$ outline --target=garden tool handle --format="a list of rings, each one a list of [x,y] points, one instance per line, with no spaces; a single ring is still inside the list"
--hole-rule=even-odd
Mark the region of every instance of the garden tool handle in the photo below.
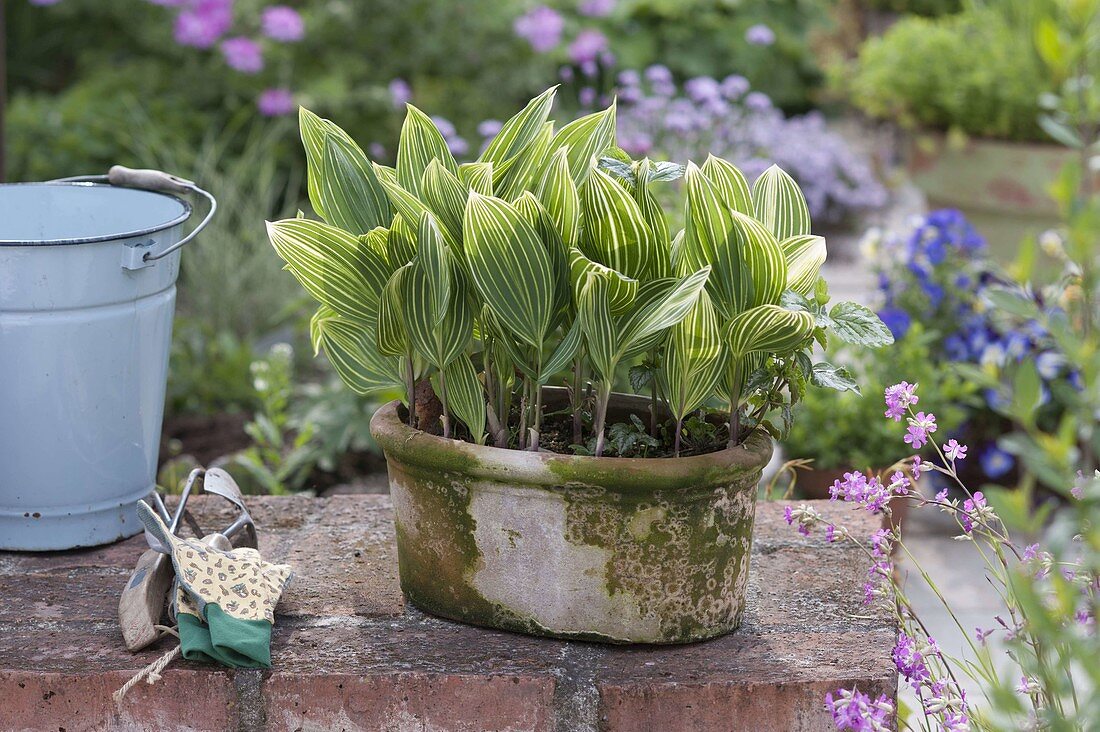
[[[209,209],[206,215],[191,232],[173,245],[156,254],[146,253],[143,257],[143,261],[156,261],[178,250],[191,241],[209,224],[217,210],[217,201],[213,195],[199,187],[193,182],[162,171],[150,169],[132,169],[116,164],[109,169],[106,179],[111,185],[175,193],[192,193],[203,197],[209,202]]]

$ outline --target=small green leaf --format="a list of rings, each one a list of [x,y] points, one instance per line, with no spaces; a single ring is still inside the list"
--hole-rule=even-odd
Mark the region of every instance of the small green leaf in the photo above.
[[[794,350],[811,337],[814,329],[813,317],[809,313],[787,310],[776,305],[767,304],[750,309],[733,318],[726,329],[726,340],[732,356],[740,358],[754,352],[771,353],[781,353]]]
[[[569,249],[570,276],[573,284],[575,298],[579,302],[581,291],[587,283],[589,274],[594,273],[603,277],[607,282],[610,311],[612,315],[618,316],[632,308],[638,295],[639,287],[638,281],[589,259],[578,248]]]
[[[430,118],[414,106],[409,103],[405,120],[401,130],[397,157],[396,176],[400,186],[415,195],[419,195],[422,177],[429,163],[434,159],[438,159],[448,171],[457,176],[458,166],[451,153],[444,138]]]
[[[478,158],[479,162],[489,162],[499,167],[517,156],[535,140],[543,129],[549,118],[557,88],[555,85],[533,99],[518,113],[506,122]]]
[[[607,278],[600,273],[592,272],[587,275],[587,279],[581,290],[578,300],[578,316],[585,339],[590,360],[600,378],[607,380],[613,378],[617,361],[617,332],[611,317],[609,289]]]
[[[446,169],[438,159],[433,159],[425,170],[421,186],[421,198],[436,216],[439,222],[448,232],[453,240],[461,242],[462,230],[462,220],[468,193],[467,188],[456,175]]]
[[[329,133],[324,140],[319,191],[325,212],[324,218],[330,223],[353,233],[362,234],[376,227],[387,225],[392,217],[389,201],[366,157],[356,144],[344,137]]]
[[[627,191],[603,171],[594,170],[581,191],[585,228],[581,240],[581,249],[589,258],[634,279],[644,280],[652,278],[652,274],[658,267],[658,261],[661,255],[657,241],[637,203]]]
[[[315,348],[323,350],[343,382],[355,393],[367,394],[383,390],[402,386],[400,360],[382,355],[377,348],[374,327],[342,318],[334,310],[322,305],[310,321],[311,340]]]
[[[493,186],[493,164],[484,162],[472,162],[459,165],[459,178],[469,189],[474,190],[483,195],[490,196],[494,195]]]
[[[831,329],[837,336],[848,343],[871,347],[879,347],[892,344],[894,339],[889,329],[874,312],[863,306],[853,302],[842,302],[832,307],[828,314],[832,322]]]
[[[722,199],[729,208],[749,216],[755,216],[755,211],[751,193],[747,180],[742,172],[735,166],[727,161],[709,154],[701,169],[710,181],[717,186]]]
[[[614,144],[616,123],[616,106],[614,103],[606,109],[580,118],[566,125],[556,134],[548,148],[555,151],[564,146],[567,150],[567,157],[571,175],[578,188],[585,182],[594,166],[594,161],[606,150]]]
[[[787,275],[786,288],[807,296],[814,292],[819,276],[820,269],[826,260],[827,254],[826,243],[823,237],[811,235],[800,235],[783,240],[780,244],[787,266]]]
[[[446,388],[447,402],[450,411],[469,428],[471,435],[478,444],[484,444],[486,435],[486,425],[487,417],[485,392],[476,370],[469,356],[463,352],[443,369],[443,381]],[[438,372],[432,380],[437,392],[441,390]]]
[[[570,174],[567,148],[561,147],[553,154],[538,186],[537,196],[552,218],[562,240],[567,247],[575,246],[578,237],[580,213],[580,201],[577,188]]]
[[[787,173],[774,164],[764,172],[754,183],[752,195],[756,217],[781,241],[797,235],[805,235],[810,233],[810,216],[804,195],[798,185]]]
[[[810,376],[811,383],[818,387],[827,388],[842,392],[851,391],[860,394],[859,386],[847,369],[843,367],[838,367],[826,362],[814,363]]]

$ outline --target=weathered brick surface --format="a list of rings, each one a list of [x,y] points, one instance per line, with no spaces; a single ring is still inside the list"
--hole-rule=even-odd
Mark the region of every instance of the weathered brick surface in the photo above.
[[[854,550],[799,536],[783,522],[781,505],[762,505],[758,511],[749,601],[740,631],[703,644],[666,648],[613,647],[539,639],[469,627],[425,615],[403,602],[398,585],[391,506],[386,495],[309,498],[253,498],[249,501],[261,530],[261,550],[273,560],[293,563],[296,575],[282,603],[273,638],[273,671],[236,673],[177,660],[155,686],[140,684],[117,709],[110,696],[132,673],[171,647],[167,640],[137,655],[125,652],[115,619],[118,593],[145,542],[139,537],[100,549],[52,554],[0,554],[0,729],[306,730],[626,732],[830,730],[821,700],[827,691],[856,684],[868,692],[893,694],[896,681],[889,658],[895,631],[884,617],[869,616],[858,600],[867,564]],[[222,526],[231,517],[216,499],[195,498],[195,512],[205,529]],[[844,519],[868,534],[875,528],[874,518],[843,512]],[[818,509],[833,516],[844,509],[825,503]]]

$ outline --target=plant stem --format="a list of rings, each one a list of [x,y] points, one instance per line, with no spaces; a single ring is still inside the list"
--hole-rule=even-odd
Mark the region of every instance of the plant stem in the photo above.
[[[529,449],[535,452],[539,451],[539,445],[541,433],[542,399],[542,389],[537,379],[533,385],[535,391],[533,421],[532,437]]]
[[[679,457],[681,442],[682,425],[683,421],[682,417],[676,420],[674,436],[674,453],[673,457]]]
[[[572,407],[573,411],[572,422],[572,440],[573,444],[582,444],[583,437],[582,432],[583,423],[581,410],[584,399],[581,393],[583,384],[583,362],[579,357],[574,360],[573,373],[572,396]]]
[[[521,388],[522,392],[520,404],[520,417],[519,428],[517,438],[518,444],[518,448],[522,450],[526,449],[526,436],[528,417],[529,378],[524,376]]]
[[[451,438],[451,426],[445,378],[444,369],[439,369],[440,398],[442,409],[442,414],[441,418],[443,427],[443,438]]]
[[[409,426],[415,428],[416,424],[415,382],[415,377],[413,359],[411,354],[405,358],[405,378],[408,395],[408,405],[409,409],[408,422]]]
[[[595,456],[598,457],[602,456],[605,445],[605,428],[606,415],[609,404],[609,399],[611,391],[611,384],[610,380],[600,382],[597,394],[595,409],[594,426],[594,430],[596,435]]]
[[[654,438],[658,437],[657,425],[658,403],[658,387],[655,372],[651,372],[650,391],[651,402],[650,407],[650,436]],[[653,348],[650,352],[650,361],[654,369],[657,358],[657,349]]]
[[[734,448],[738,443],[738,438],[740,431],[740,427],[739,400],[737,396],[731,395],[730,401],[729,424],[730,434],[727,448]]]

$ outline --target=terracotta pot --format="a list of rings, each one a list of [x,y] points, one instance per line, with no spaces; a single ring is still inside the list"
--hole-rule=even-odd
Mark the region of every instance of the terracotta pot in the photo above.
[[[908,152],[908,168],[913,181],[925,193],[930,208],[955,208],[961,210],[989,243],[991,254],[1004,261],[1012,258],[1025,236],[1038,234],[1059,223],[1058,207],[1050,195],[1050,188],[1063,167],[1075,159],[1075,152],[1053,144],[1007,142],[980,138],[970,138],[961,144],[940,133],[923,133],[912,136]]]
[[[385,452],[395,513],[401,586],[410,601],[430,613],[473,624],[539,635],[617,643],[685,643],[728,633],[739,625],[744,607],[758,480],[772,453],[771,439],[757,433],[744,446],[692,457],[641,459],[578,456],[501,449],[441,438],[406,426],[397,401],[380,408],[371,422],[372,434]],[[648,398],[613,395],[608,422],[624,421],[629,413],[646,414]],[[545,390],[547,412],[566,406],[563,389]]]

